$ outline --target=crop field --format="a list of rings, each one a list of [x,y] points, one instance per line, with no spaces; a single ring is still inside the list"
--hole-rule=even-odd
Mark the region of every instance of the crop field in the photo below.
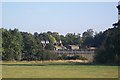
[[[80,64],[77,62],[43,62],[37,61],[39,62],[33,61],[29,62],[2,62],[3,66],[2,64],[2,77],[5,78],[117,78],[118,76],[118,66],[112,66],[96,65],[86,65]]]

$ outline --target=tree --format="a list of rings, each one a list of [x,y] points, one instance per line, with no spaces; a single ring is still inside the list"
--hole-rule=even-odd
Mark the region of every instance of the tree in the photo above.
[[[73,33],[67,33],[65,37],[66,37],[67,43],[69,45],[74,45],[74,41],[73,40],[75,37]]]
[[[2,42],[3,40],[2,44],[3,50],[2,55],[2,59],[5,60],[12,60],[12,56],[13,58],[12,54],[13,55],[12,49],[10,47],[11,40],[11,36],[10,32],[5,29],[3,29],[2,32]],[[12,52],[12,53],[11,54],[11,52]]]
[[[23,54],[24,52],[23,57],[23,59],[28,60],[35,60],[36,56],[34,55],[38,54],[36,53],[40,51],[38,50],[41,49],[41,43],[40,43],[38,38],[34,37],[32,34],[25,32],[21,32],[21,33],[23,37],[23,46],[24,44],[23,49]]]
[[[48,50],[54,50],[54,45],[50,43],[48,44],[46,44],[45,49]]]
[[[93,29],[89,29],[83,33],[83,37],[85,38],[86,37],[93,37],[93,33],[94,33]]]
[[[53,32],[52,35],[56,40],[58,43],[60,41],[60,37],[58,32]]]
[[[39,36],[40,40],[43,41],[41,40],[48,41],[49,41],[49,34],[48,34],[44,32],[45,33],[40,33]]]
[[[49,40],[51,44],[53,44],[57,42],[55,38],[51,35],[47,36],[49,37]]]
[[[115,27],[110,29],[109,29],[103,32],[103,33],[105,36],[105,38],[100,48],[99,48],[95,57],[95,61],[99,63],[103,63],[114,64],[118,63],[116,64],[120,64],[120,45],[119,47],[120,41],[120,31],[119,27]]]
[[[71,33],[67,33],[65,37],[67,41],[67,44],[70,45],[81,45],[81,39],[80,34],[77,34],[77,35],[74,33],[75,34]]]
[[[21,56],[22,44],[22,37],[19,31],[18,30],[18,29],[11,30],[11,28],[9,31],[5,29],[3,29],[2,36],[3,41],[2,39],[3,43],[3,45],[2,43],[4,51],[3,52],[3,59],[8,60],[21,60]]]
[[[13,38],[13,42],[10,44],[12,44],[11,48],[12,47],[14,51],[14,59],[17,60],[21,60],[21,56],[22,56],[21,50],[23,49],[22,43],[22,39],[23,39],[21,34],[18,29],[13,29],[15,30],[10,30],[11,33]]]
[[[54,50],[54,45],[53,44],[57,42],[55,38],[52,36],[52,32],[48,31],[50,32],[45,33],[41,33],[39,36],[39,39],[42,41],[49,41],[49,43],[48,44],[44,44],[46,45],[45,48],[45,49],[50,50]]]
[[[94,36],[94,46],[98,48],[100,47],[105,39],[105,34],[102,32],[100,32]]]
[[[83,42],[82,47],[85,48],[89,47],[94,45],[94,40],[93,35],[94,31],[92,29],[88,29],[88,30],[84,32],[82,38],[83,38]]]
[[[65,36],[64,35],[60,35],[60,39],[61,39],[63,45],[66,46],[68,45],[68,42]]]

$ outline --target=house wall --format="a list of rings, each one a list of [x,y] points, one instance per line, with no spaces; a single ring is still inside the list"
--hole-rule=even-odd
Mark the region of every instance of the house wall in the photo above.
[[[70,44],[67,48],[71,50],[79,50],[79,46],[71,45]]]

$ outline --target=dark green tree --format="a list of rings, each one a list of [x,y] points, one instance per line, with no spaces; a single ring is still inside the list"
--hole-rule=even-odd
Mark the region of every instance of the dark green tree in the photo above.
[[[8,60],[21,60],[21,56],[22,44],[22,37],[19,31],[18,30],[18,29],[11,30],[11,28],[9,31],[5,29],[3,29],[2,35],[2,39],[3,43],[2,46],[4,50],[3,53],[3,59]]]
[[[100,48],[99,48],[95,57],[95,61],[99,63],[115,64],[117,64],[115,63],[120,64],[120,45],[119,47],[120,41],[120,31],[119,27],[115,27],[110,29],[109,29],[103,32],[105,33],[103,33],[105,36],[105,38]]]
[[[87,48],[91,46],[94,46],[94,39],[93,35],[94,31],[91,29],[89,29],[83,33],[82,38],[83,41],[82,46],[83,48]]]
[[[24,59],[27,60],[35,60],[36,58],[36,56],[35,56],[37,53],[37,51],[38,53],[40,48],[41,50],[41,43],[40,43],[38,38],[34,37],[32,34],[25,32],[21,32],[21,33],[23,37],[23,52],[22,50],[23,54],[23,61]]]
[[[94,46],[98,48],[100,47],[105,39],[105,34],[102,32],[97,33],[94,37]]]

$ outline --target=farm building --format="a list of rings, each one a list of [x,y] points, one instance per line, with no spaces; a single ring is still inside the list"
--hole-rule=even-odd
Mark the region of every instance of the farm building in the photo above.
[[[79,46],[77,45],[69,45],[68,44],[67,49],[72,50],[79,50]]]
[[[54,46],[54,50],[62,50],[62,46]]]
[[[89,47],[88,50],[93,51],[97,50],[96,49],[95,47]]]
[[[65,47],[64,47],[61,40],[59,41],[61,42],[58,42],[54,43],[54,50],[65,50],[67,48]]]

